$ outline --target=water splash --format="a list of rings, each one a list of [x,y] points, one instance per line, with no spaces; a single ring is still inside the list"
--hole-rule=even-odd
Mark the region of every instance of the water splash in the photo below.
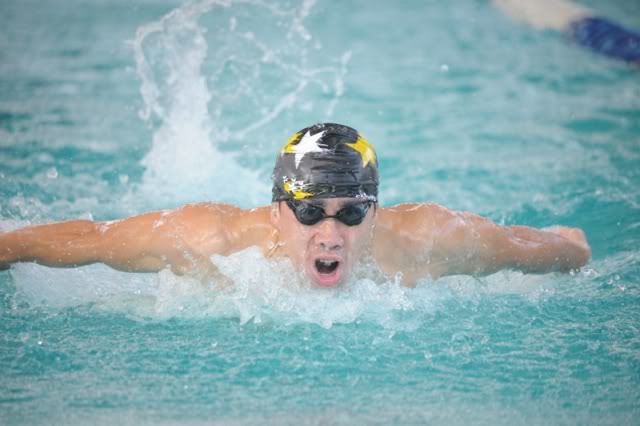
[[[154,131],[152,146],[142,163],[146,170],[141,183],[129,197],[132,203],[142,195],[142,201],[164,207],[192,201],[207,200],[230,202],[249,207],[269,202],[268,168],[250,168],[251,163],[275,152],[282,139],[269,134],[268,126],[296,107],[310,109],[314,89],[329,94],[324,116],[330,116],[343,92],[343,80],[351,54],[345,51],[332,65],[313,68],[306,59],[310,43],[316,48],[321,48],[304,24],[315,2],[306,0],[298,8],[288,9],[275,4],[258,1],[242,1],[207,0],[187,4],[172,11],[157,21],[141,26],[132,42],[144,105],[139,114]],[[258,33],[265,28],[271,32]]]
[[[112,270],[101,264],[68,270],[53,269],[27,264],[16,265],[11,272],[18,291],[16,300],[55,309],[90,305],[97,309],[109,312],[124,312],[138,319],[201,318],[229,318],[238,320],[240,324],[277,324],[281,326],[311,323],[327,329],[339,324],[367,323],[378,325],[393,332],[414,330],[457,307],[479,306],[484,300],[513,295],[534,306],[542,304],[551,297],[562,294],[569,297],[577,297],[592,290],[594,279],[590,270],[562,279],[551,276],[527,276],[510,272],[498,273],[482,279],[470,277],[449,277],[433,282],[426,279],[415,288],[402,287],[398,280],[375,276],[364,277],[361,271],[348,283],[336,289],[315,288],[300,280],[288,259],[265,259],[256,247],[225,257],[216,255],[212,259],[219,270],[233,280],[233,286],[224,287],[218,282],[202,282],[192,278],[175,276],[168,269],[156,274],[129,274]],[[611,269],[617,272],[616,265],[605,262],[597,266],[602,274]],[[362,263],[361,270],[370,270],[371,265]]]
[[[238,190],[227,178],[231,176],[258,187],[257,177],[237,164],[230,155],[217,151],[210,139],[212,125],[209,117],[208,104],[212,98],[201,70],[207,51],[205,32],[198,24],[198,18],[218,4],[224,6],[224,2],[213,1],[188,4],[171,12],[158,21],[139,27],[133,44],[138,73],[142,81],[141,92],[145,105],[140,115],[152,126],[157,123],[158,127],[154,132],[152,147],[142,162],[146,169],[142,183],[137,189],[137,194],[163,202],[188,201],[195,198],[231,197],[233,193],[222,193],[226,188]]]

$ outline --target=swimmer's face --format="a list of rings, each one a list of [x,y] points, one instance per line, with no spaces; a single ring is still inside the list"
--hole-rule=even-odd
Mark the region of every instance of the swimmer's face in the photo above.
[[[333,287],[339,285],[347,278],[369,244],[371,240],[376,211],[373,207],[369,208],[361,224],[349,226],[334,218],[327,218],[313,225],[305,225],[299,222],[291,208],[285,202],[273,203],[271,221],[279,233],[279,241],[282,245],[281,249],[285,255],[292,259],[297,269],[303,271],[315,285],[326,287]],[[301,202],[308,203],[323,209],[326,215],[331,216],[338,214],[340,210],[355,205],[360,209],[364,201],[353,198],[334,198],[332,199],[320,199]]]

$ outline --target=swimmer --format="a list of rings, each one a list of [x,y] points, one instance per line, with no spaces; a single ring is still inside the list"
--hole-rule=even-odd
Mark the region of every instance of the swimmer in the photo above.
[[[14,262],[32,262],[53,267],[74,267],[100,262],[119,270],[133,272],[157,272],[167,268],[177,275],[189,275],[205,280],[221,276],[211,260],[212,255],[227,256],[256,245],[267,258],[288,257],[297,271],[318,287],[335,287],[349,280],[360,261],[372,260],[387,277],[400,277],[404,285],[413,286],[422,278],[436,279],[445,275],[466,274],[481,276],[508,269],[531,273],[566,272],[580,268],[588,262],[591,252],[584,233],[578,228],[558,227],[542,230],[521,226],[501,226],[474,214],[452,211],[435,203],[403,204],[387,209],[378,205],[378,161],[373,147],[356,129],[333,123],[322,123],[305,128],[292,136],[278,154],[272,177],[272,205],[248,210],[225,204],[206,203],[189,205],[170,211],[149,213],[117,221],[99,223],[83,220],[33,226],[0,234],[0,269],[8,269]]]
[[[637,65],[640,65],[640,33],[624,27],[604,17],[599,16],[592,10],[568,0],[492,0],[495,6],[514,19],[526,22],[534,28],[540,30],[554,30],[567,34],[576,44],[608,57]]]

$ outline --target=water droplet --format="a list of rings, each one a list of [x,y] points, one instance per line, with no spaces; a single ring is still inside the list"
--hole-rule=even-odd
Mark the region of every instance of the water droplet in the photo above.
[[[46,173],[48,179],[57,179],[58,175],[58,172],[56,168],[54,167],[52,167],[48,169]]]
[[[443,72],[448,72],[449,70],[449,66],[447,64],[443,64],[440,66],[440,70]]]
[[[583,270],[584,275],[590,277],[597,277],[601,274],[599,272],[592,268],[587,268]]]

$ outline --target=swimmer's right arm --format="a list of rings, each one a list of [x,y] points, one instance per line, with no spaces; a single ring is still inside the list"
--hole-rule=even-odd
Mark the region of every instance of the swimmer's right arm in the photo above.
[[[545,30],[550,29],[560,31],[568,35],[578,45],[614,59],[620,60],[636,65],[640,64],[640,32],[626,27],[598,14],[590,9],[570,0],[493,0],[494,5],[508,15],[517,20],[525,22],[539,30]]]
[[[51,267],[74,267],[95,263],[103,263],[115,269],[128,272],[156,272],[168,267],[175,273],[182,274],[195,269],[214,268],[207,256],[202,255],[203,250],[212,253],[224,252],[225,240],[219,216],[208,209],[204,215],[198,206],[188,206],[175,211],[149,213],[114,222],[95,222],[83,220],[32,226],[0,234],[0,269],[8,269],[13,262],[32,262]],[[206,247],[200,243],[202,231],[195,236],[194,230],[206,221]]]
[[[8,268],[10,264],[20,262],[32,262],[51,267],[75,267],[95,263],[104,263],[115,269],[134,272],[151,272],[163,269],[166,265],[156,253],[149,249],[152,244],[152,238],[144,227],[150,216],[132,218],[110,224],[79,220],[26,227],[0,236],[0,267]],[[157,251],[163,251],[160,244]]]

